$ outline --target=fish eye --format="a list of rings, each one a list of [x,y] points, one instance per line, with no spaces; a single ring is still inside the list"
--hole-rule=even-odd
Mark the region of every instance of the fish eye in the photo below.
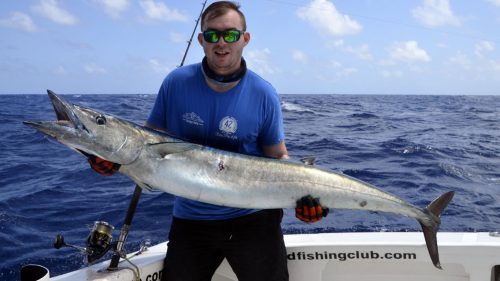
[[[96,123],[99,125],[105,125],[106,123],[106,118],[104,116],[100,115],[96,117]]]

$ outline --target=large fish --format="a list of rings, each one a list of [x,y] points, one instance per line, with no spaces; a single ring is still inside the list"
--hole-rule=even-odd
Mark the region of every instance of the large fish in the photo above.
[[[121,164],[120,172],[126,175],[143,188],[160,190],[179,196],[208,203],[239,208],[294,208],[298,199],[307,195],[320,198],[322,205],[331,208],[353,209],[393,213],[414,218],[421,224],[429,253],[433,263],[437,268],[441,268],[439,258],[436,234],[440,224],[440,214],[454,196],[453,192],[444,193],[425,208],[421,209],[371,185],[351,177],[307,164],[250,156],[221,150],[187,142],[158,131],[152,130],[95,110],[68,103],[49,90],[48,93],[57,116],[58,121],[24,121],[25,124],[38,130],[77,151],[95,155],[109,161]]]

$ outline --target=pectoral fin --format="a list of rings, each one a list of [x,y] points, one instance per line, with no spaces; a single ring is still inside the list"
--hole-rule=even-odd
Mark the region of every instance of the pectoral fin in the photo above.
[[[170,142],[165,142],[150,144],[148,144],[150,149],[154,151],[158,154],[160,158],[164,158],[166,156],[170,154],[179,153],[195,149],[199,147],[199,145],[187,142],[179,141],[172,141]]]

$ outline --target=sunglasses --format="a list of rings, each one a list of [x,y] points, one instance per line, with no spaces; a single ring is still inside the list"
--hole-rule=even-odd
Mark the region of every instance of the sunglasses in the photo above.
[[[223,40],[227,43],[233,43],[239,40],[242,33],[245,33],[242,31],[240,31],[236,29],[230,29],[228,30],[221,31],[213,30],[208,30],[203,32],[203,37],[206,42],[211,43],[217,43],[222,35]]]

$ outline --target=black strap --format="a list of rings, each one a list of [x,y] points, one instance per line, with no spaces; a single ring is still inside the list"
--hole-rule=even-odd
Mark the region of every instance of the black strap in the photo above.
[[[239,69],[235,72],[231,74],[227,75],[221,75],[217,74],[208,66],[207,59],[205,56],[202,61],[202,68],[205,75],[209,78],[218,82],[223,83],[229,83],[237,81],[241,79],[245,74],[247,70],[246,61],[242,58],[241,59],[241,64]]]

